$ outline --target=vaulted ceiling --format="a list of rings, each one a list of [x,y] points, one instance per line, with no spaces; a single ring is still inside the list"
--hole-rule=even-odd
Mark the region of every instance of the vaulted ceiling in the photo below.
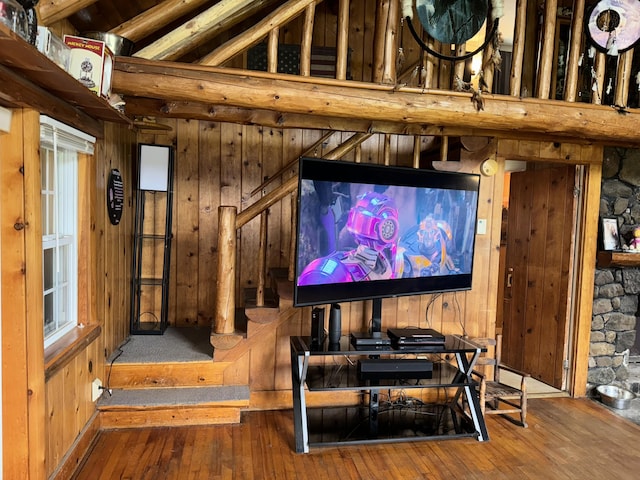
[[[376,69],[395,68],[397,50],[391,56],[386,48],[398,39],[398,16],[391,20],[378,12],[387,8],[399,15],[400,0],[360,0],[375,12],[375,24],[360,25],[362,30],[369,32],[370,49],[376,51],[367,68],[372,77],[358,82],[344,81],[344,75],[333,80],[232,69],[225,63],[258,42],[273,37],[277,48],[278,28],[282,32],[291,19],[321,11],[335,18],[349,18],[349,1],[341,0],[40,0],[36,7],[39,24],[77,33],[99,31],[115,33],[135,42],[133,58],[118,57],[113,80],[114,89],[127,99],[127,114],[168,116],[284,126],[360,131],[375,131],[446,135],[462,132],[489,135],[501,133],[603,141],[615,138],[628,142],[638,142],[631,134],[637,128],[619,129],[617,113],[588,105],[563,102],[546,103],[512,96],[497,96],[485,105],[480,121],[467,93],[408,87],[396,80],[375,79]],[[338,29],[336,44],[338,55],[350,48],[345,42],[341,47]],[[625,128],[640,121],[637,115],[627,115]],[[572,4],[572,0],[556,0],[559,7]],[[587,7],[597,0],[585,0]],[[503,0],[511,5],[517,0]],[[565,119],[551,122],[552,117]]]

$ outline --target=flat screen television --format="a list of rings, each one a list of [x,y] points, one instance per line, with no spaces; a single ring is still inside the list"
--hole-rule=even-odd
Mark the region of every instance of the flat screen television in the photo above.
[[[294,292],[294,306],[301,306],[339,303],[361,300],[471,289],[480,176],[475,174],[457,173],[310,158],[300,158],[299,173]]]

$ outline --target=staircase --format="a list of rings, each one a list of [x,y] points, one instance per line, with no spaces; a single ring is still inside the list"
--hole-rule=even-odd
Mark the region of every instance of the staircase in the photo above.
[[[200,425],[239,423],[241,411],[249,406],[249,388],[247,384],[225,385],[224,372],[229,366],[229,362],[212,362],[213,350],[209,344],[208,329],[196,328],[169,328],[162,336],[150,335],[133,335],[107,362],[105,389],[96,405],[100,414],[102,428],[123,428],[157,426]]]
[[[245,308],[236,310],[236,330],[242,337],[241,342],[229,350],[214,350],[209,341],[209,329],[169,327],[162,336],[152,335],[134,335],[107,361],[105,389],[97,404],[100,415],[102,428],[125,428],[159,426],[204,425],[239,423],[241,412],[249,408],[251,398],[255,398],[256,408],[289,408],[290,384],[284,386],[281,380],[271,385],[265,382],[259,373],[262,363],[271,368],[270,357],[288,369],[288,343],[283,345],[282,338],[288,339],[289,322],[300,312],[292,307],[292,283],[287,280],[287,269],[274,269],[269,272],[270,286],[265,292],[265,306],[255,306],[255,288],[245,290]],[[249,378],[258,377],[251,382],[251,392],[249,386]],[[276,334],[283,331],[284,336]]]

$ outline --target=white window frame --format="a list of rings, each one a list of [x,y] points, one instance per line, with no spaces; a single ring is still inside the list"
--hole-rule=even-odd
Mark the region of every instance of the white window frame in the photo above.
[[[78,154],[82,153],[93,154],[95,138],[48,117],[42,115],[40,119],[42,224],[43,286],[43,312],[44,344],[46,348],[76,327],[78,323],[78,221],[79,217],[78,206],[79,179],[78,174]],[[48,251],[50,256],[47,262]]]

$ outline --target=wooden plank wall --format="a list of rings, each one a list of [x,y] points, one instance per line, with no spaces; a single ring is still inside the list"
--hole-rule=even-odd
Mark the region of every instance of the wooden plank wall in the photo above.
[[[297,157],[325,133],[315,130],[281,129],[179,120],[162,120],[174,129],[168,133],[142,135],[139,141],[175,144],[177,153],[175,176],[173,242],[170,287],[169,324],[179,327],[188,326],[210,327],[213,310],[214,277],[217,247],[217,210],[220,205],[236,206],[240,212],[259,198],[260,192],[252,197],[250,193],[266,178]],[[488,280],[494,284],[497,261],[491,254],[498,251],[500,206],[493,198],[501,198],[502,186],[497,177],[483,177],[481,191],[480,218],[487,218],[491,234],[477,238],[478,248],[476,286],[472,292],[442,295],[435,299],[424,297],[384,300],[384,317],[405,325],[429,324],[444,331],[477,335],[490,333],[495,315],[495,293],[485,287]],[[362,162],[383,164],[386,158],[391,165],[412,166],[414,137],[399,135],[374,135],[362,144],[360,153]],[[268,263],[270,267],[285,267],[289,264],[291,224],[291,201],[287,198],[270,209],[268,217]],[[239,272],[237,297],[242,304],[244,289],[256,286],[255,254],[257,250],[259,221],[255,219],[239,232],[238,264]],[[343,305],[344,331],[367,329],[370,313],[369,306],[361,302]],[[337,132],[317,150],[320,157],[352,136],[349,132]],[[352,162],[356,154],[352,152],[343,159]],[[477,171],[478,162],[472,163],[471,171]],[[429,318],[425,319],[427,305],[429,309]],[[310,318],[306,311],[302,317]]]
[[[91,277],[95,282],[95,289],[90,301],[94,306],[88,309],[96,318],[84,319],[85,323],[99,323],[103,333],[66,364],[47,378],[45,387],[46,403],[46,465],[47,477],[53,472],[95,414],[95,405],[91,398],[91,382],[98,377],[106,386],[107,378],[107,359],[128,336],[129,329],[130,273],[131,266],[133,219],[132,179],[132,147],[135,134],[125,127],[109,124],[105,124],[105,140],[97,142],[94,158],[87,160],[93,164],[87,171],[93,194],[90,225],[83,227],[91,231],[91,240],[94,260],[90,266]],[[106,187],[109,174],[112,168],[117,168],[122,174],[125,190],[125,201],[121,221],[117,226],[110,223],[106,208]]]

